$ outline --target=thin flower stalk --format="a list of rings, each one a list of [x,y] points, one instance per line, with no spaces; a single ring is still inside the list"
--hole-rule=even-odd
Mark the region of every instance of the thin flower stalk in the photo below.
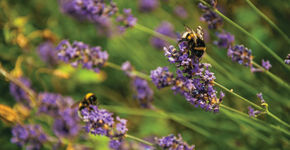
[[[262,12],[249,0],[245,0],[250,7],[258,14],[264,19],[274,28],[277,30],[288,43],[289,44],[290,44],[290,40],[288,36],[269,18]]]
[[[252,64],[256,67],[263,70],[263,72],[264,72],[270,77],[276,81],[278,83],[284,86],[284,87],[288,87],[286,88],[290,89],[290,86],[280,78],[274,74],[269,71],[265,69],[261,66],[255,62],[253,60]]]
[[[286,68],[289,70],[290,70],[290,68],[284,63],[283,59],[278,56],[274,51],[262,42],[254,36],[239,25],[224,15],[218,10],[215,8],[211,7],[208,3],[203,0],[198,0],[210,8],[221,17],[229,23],[238,29],[245,34],[251,38],[255,41],[267,51],[278,61]]]
[[[152,143],[139,138],[128,134],[126,134],[125,137],[129,138],[136,141],[150,146],[154,146],[154,144]]]

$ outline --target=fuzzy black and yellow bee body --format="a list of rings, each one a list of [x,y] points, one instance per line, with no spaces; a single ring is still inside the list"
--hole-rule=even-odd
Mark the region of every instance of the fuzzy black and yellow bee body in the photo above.
[[[78,106],[78,112],[80,116],[80,112],[84,109],[86,108],[90,110],[91,109],[90,106],[93,105],[98,105],[97,98],[93,93],[87,93],[84,98],[80,101],[77,102],[70,107],[72,108],[76,108],[74,107]]]
[[[181,40],[179,40],[179,43],[185,41],[187,42],[188,47],[190,54],[192,54],[197,57],[200,58],[202,57],[206,49],[205,43],[203,38],[203,34],[204,34],[202,30],[201,26],[198,26],[197,30],[196,28],[196,32],[192,29],[188,27],[185,27],[187,31],[182,35]]]

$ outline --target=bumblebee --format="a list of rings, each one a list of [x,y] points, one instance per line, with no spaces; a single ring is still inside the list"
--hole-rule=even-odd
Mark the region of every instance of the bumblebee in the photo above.
[[[206,49],[205,44],[203,37],[204,34],[203,31],[202,27],[200,26],[197,27],[196,32],[192,29],[186,26],[185,27],[187,31],[184,33],[183,34],[181,40],[178,41],[178,43],[185,41],[187,42],[189,51],[189,55],[191,55],[192,54],[200,59],[203,55]]]
[[[88,110],[92,109],[89,107],[92,105],[98,105],[97,98],[93,93],[87,93],[83,99],[83,100],[77,102],[70,107],[72,108],[76,108],[74,107],[78,106],[78,112],[81,118],[80,112],[82,112],[80,111],[86,108],[90,109]]]

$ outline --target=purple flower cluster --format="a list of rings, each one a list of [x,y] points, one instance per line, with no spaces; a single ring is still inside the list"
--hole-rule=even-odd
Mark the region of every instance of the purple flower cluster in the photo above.
[[[56,136],[61,137],[71,137],[75,136],[79,133],[80,129],[79,122],[80,121],[78,116],[77,109],[72,109],[70,108],[74,102],[72,98],[68,97],[64,97],[59,94],[49,93],[40,93],[39,96],[40,101],[40,105],[38,110],[40,114],[44,114],[52,116],[54,119],[53,130]]]
[[[13,137],[11,138],[11,142],[23,147],[25,146],[27,150],[40,150],[42,147],[43,143],[47,141],[47,137],[45,133],[43,131],[40,125],[15,125],[12,129],[12,133]]]
[[[173,77],[173,74],[169,72],[167,68],[163,68],[159,67],[155,70],[151,71],[151,78],[153,82],[158,88],[162,88],[167,86],[171,86],[171,88],[175,93],[179,93],[185,97],[187,101],[196,107],[199,106],[207,111],[211,111],[218,112],[219,110],[219,105],[224,97],[224,93],[220,92],[220,98],[217,97],[217,92],[214,88],[214,82],[215,78],[214,73],[210,72],[211,65],[206,63],[200,63],[198,58],[191,54],[189,50],[188,46],[186,42],[182,42],[178,45],[180,49],[176,49],[174,46],[164,47],[165,54],[168,58],[169,62],[175,64],[177,68],[176,77]]]
[[[290,65],[290,54],[289,53],[284,61],[286,65],[287,64]]]
[[[154,30],[157,32],[166,36],[174,38],[177,38],[177,34],[174,32],[174,28],[172,24],[166,21],[164,21]],[[151,40],[151,44],[158,49],[162,49],[164,46],[168,46],[169,44],[168,42],[164,41],[164,40],[157,37],[152,37]]]
[[[57,50],[56,52],[55,47],[52,42],[48,41],[46,42],[45,42],[39,45],[37,49],[38,49],[38,53],[42,60],[46,63],[50,65],[56,65],[57,63]]]
[[[72,109],[68,108],[64,110],[59,112],[59,116],[56,117],[54,121],[53,128],[53,130],[56,136],[60,137],[64,137],[71,138],[72,136],[76,136],[79,132],[80,130],[80,126],[78,125],[79,121],[79,119],[77,111],[74,109]]]
[[[10,89],[10,94],[14,97],[16,101],[20,102],[25,105],[25,106],[30,107],[30,102],[28,94],[21,88],[14,83],[12,82],[10,82],[9,91]],[[21,78],[18,78],[20,82],[22,82],[27,88],[31,88],[31,83],[29,79],[24,77],[19,77]]]
[[[271,62],[268,60],[264,61],[266,60],[262,59],[262,67],[267,70],[268,70],[273,66],[269,63]]]
[[[250,105],[248,108],[248,113],[250,117],[258,117],[256,116],[263,113],[263,112],[258,110],[254,110]],[[266,111],[268,109],[268,105],[264,99],[262,95],[262,93],[257,93],[259,94],[256,94],[258,99],[259,99],[261,104],[265,109]]]
[[[134,69],[132,65],[131,65],[129,61],[127,61],[122,64],[122,69],[127,75],[129,77],[132,79],[133,83],[134,90],[135,90],[137,94],[136,97],[138,100],[141,106],[145,108],[151,108],[152,105],[151,104],[153,100],[153,92],[151,88],[149,86],[147,81],[133,74]]]
[[[172,134],[170,135],[169,135],[165,137],[159,138],[161,139],[156,139],[156,142],[162,149],[167,150],[193,150],[195,149],[195,145],[189,146],[191,145],[189,145],[185,142],[183,140],[180,134],[177,139],[177,137],[176,137]]]
[[[261,111],[255,110],[250,106],[249,105],[248,110],[249,117],[255,117],[261,113]]]
[[[131,9],[125,9],[123,10],[124,14],[123,15],[119,15],[116,19],[118,23],[119,22],[123,24],[120,26],[119,27],[121,33],[125,31],[128,28],[135,26],[137,22],[137,18],[133,17],[132,12],[131,14]]]
[[[113,117],[113,114],[104,109],[99,109],[98,106],[90,106],[90,110],[86,108],[81,111],[82,118],[85,123],[86,123],[85,128],[86,132],[96,135],[100,135],[109,137],[111,140],[109,144],[109,146],[113,149],[118,149],[122,142],[128,130],[126,126],[127,122],[127,120],[116,117],[116,121]]]
[[[80,20],[87,20],[93,23],[101,30],[100,32],[110,36],[113,29],[112,22],[112,17],[115,16],[118,18],[117,21],[121,22],[125,25],[121,28],[123,32],[126,28],[134,26],[136,23],[137,19],[132,16],[131,11],[132,10],[126,9],[124,10],[124,14],[118,14],[118,8],[116,4],[111,0],[108,3],[104,0],[59,0],[63,12],[72,16]]]
[[[240,64],[248,67],[248,66],[252,67],[252,61],[253,57],[252,55],[252,51],[243,45],[236,45],[233,47],[229,47],[228,50],[227,55],[233,60],[231,61],[238,62]]]
[[[200,19],[202,21],[206,22],[208,24],[208,28],[211,29],[216,29],[220,28],[223,24],[223,20],[222,19],[218,14],[213,11],[207,6],[201,3],[200,4],[199,2],[198,7],[204,11],[204,13]],[[217,1],[215,0],[206,0],[206,1],[211,7],[216,8]]]
[[[183,19],[187,18],[188,16],[187,12],[184,7],[180,6],[176,6],[174,9],[174,13],[179,17]]]
[[[213,41],[215,42],[213,43],[219,47],[228,49],[226,48],[228,48],[233,45],[233,44],[235,40],[234,36],[232,35],[228,32],[222,31],[224,32],[217,33],[216,35],[218,39],[217,41]]]
[[[159,67],[155,70],[152,70],[151,73],[150,78],[151,76],[152,81],[156,86],[158,89],[166,87],[172,85],[174,81],[173,80],[174,78],[172,73],[170,71],[169,73],[168,67]]]
[[[156,9],[159,5],[159,0],[139,0],[138,4],[139,6],[139,10],[143,12],[150,12]]]
[[[104,66],[104,65],[107,61],[109,56],[107,52],[102,50],[100,46],[92,47],[82,42],[76,41],[75,40],[72,44],[67,41],[68,40],[62,40],[56,48],[58,52],[58,56],[59,60],[69,63],[76,68],[78,65],[82,65],[82,67],[97,72],[99,72],[99,68]]]

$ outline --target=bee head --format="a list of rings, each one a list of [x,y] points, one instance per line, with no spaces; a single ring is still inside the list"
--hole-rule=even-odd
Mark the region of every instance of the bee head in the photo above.
[[[86,93],[85,99],[90,101],[92,103],[96,101],[97,99],[97,97],[92,93],[88,93],[87,95]]]

